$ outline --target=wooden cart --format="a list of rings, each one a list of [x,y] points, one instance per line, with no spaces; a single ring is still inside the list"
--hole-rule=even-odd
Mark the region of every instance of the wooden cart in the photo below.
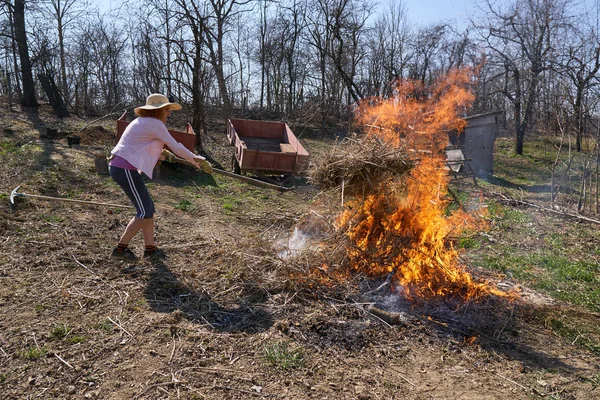
[[[227,125],[227,134],[229,141],[236,148],[232,157],[232,169],[236,174],[251,173],[261,176],[277,175],[287,177],[303,173],[308,168],[309,154],[300,143],[286,123],[279,122],[237,119],[230,119]]]

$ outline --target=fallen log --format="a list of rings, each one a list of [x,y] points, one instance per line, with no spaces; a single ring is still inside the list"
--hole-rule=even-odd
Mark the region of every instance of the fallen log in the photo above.
[[[406,316],[400,313],[395,313],[386,311],[373,306],[367,309],[368,312],[373,315],[387,323],[392,325],[407,326],[407,320]]]

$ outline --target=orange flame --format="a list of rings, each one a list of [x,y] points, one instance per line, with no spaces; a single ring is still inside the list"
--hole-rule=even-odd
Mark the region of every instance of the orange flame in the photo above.
[[[351,243],[347,251],[353,269],[363,272],[370,276],[380,276],[392,273],[392,279],[403,287],[408,298],[457,297],[464,300],[475,299],[487,294],[504,295],[486,282],[476,282],[459,262],[459,255],[448,238],[451,234],[456,235],[468,227],[475,228],[478,222],[475,217],[460,210],[446,216],[448,204],[447,190],[450,177],[445,167],[445,148],[448,143],[447,130],[461,131],[466,123],[458,114],[465,113],[475,97],[466,88],[472,80],[472,70],[455,70],[442,77],[433,88],[426,88],[416,82],[399,82],[394,97],[387,99],[369,99],[360,106],[356,117],[359,122],[370,127],[370,134],[380,136],[391,144],[409,149],[419,156],[419,161],[410,174],[383,182],[370,193],[347,203],[347,208],[338,219],[338,226],[344,230]]]

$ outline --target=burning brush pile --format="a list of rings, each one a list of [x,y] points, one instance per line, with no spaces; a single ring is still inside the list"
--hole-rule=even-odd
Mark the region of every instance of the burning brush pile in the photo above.
[[[468,214],[460,208],[449,212],[452,197],[448,196],[449,173],[446,167],[445,148],[448,142],[447,131],[452,130],[462,131],[465,121],[459,117],[466,113],[474,98],[468,88],[472,78],[470,71],[452,71],[430,88],[417,83],[404,81],[398,84],[394,97],[383,99],[369,99],[360,106],[356,114],[357,124],[369,128],[364,135],[336,146],[317,167],[312,176],[313,182],[323,188],[338,188],[342,193],[343,210],[337,218],[336,227],[346,242],[343,260],[333,261],[349,270],[374,278],[391,277],[395,288],[411,299],[453,298],[464,301],[475,300],[491,295],[506,296],[486,281],[476,281],[460,263],[458,251],[454,247],[451,238],[458,236],[467,229],[481,229],[485,214],[483,208]]]
[[[414,166],[414,161],[404,149],[386,142],[375,136],[369,136],[358,139],[346,139],[341,146],[337,146],[328,154],[324,158],[311,176],[313,183],[324,189],[342,188],[352,194],[359,193],[366,187],[371,187],[394,176],[402,175],[410,171]]]

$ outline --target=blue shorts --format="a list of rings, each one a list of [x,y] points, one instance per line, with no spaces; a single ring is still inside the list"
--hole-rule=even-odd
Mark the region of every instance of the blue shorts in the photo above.
[[[110,174],[113,179],[123,190],[133,204],[137,211],[136,217],[144,219],[153,218],[155,210],[154,204],[147,189],[140,173],[135,170],[124,169],[110,165],[109,170]]]

